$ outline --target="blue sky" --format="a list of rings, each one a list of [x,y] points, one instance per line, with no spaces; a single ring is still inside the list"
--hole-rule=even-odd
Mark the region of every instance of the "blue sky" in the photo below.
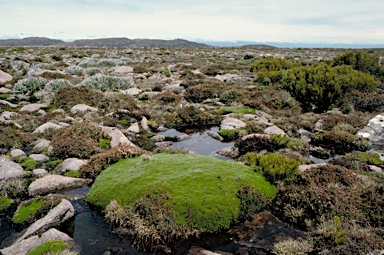
[[[332,43],[365,43],[380,44],[384,43],[384,0],[307,0],[303,1],[293,0],[239,0],[235,1],[223,0],[180,0],[176,1],[164,0],[143,0],[139,1],[105,0],[101,1],[91,0],[0,0],[0,38],[22,38],[32,36],[42,36],[64,40],[75,39],[113,37],[173,39],[180,38],[191,40],[201,39],[215,41],[298,42],[311,43],[315,42]]]

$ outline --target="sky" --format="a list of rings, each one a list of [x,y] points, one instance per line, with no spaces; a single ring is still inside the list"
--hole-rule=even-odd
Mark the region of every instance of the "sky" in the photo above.
[[[164,39],[172,39],[181,38],[194,41],[249,41],[260,42],[347,43],[384,44],[384,0],[238,0],[234,1],[224,0],[142,0],[138,1],[106,0],[0,0],[0,38],[3,39],[39,36],[65,40],[113,37]]]

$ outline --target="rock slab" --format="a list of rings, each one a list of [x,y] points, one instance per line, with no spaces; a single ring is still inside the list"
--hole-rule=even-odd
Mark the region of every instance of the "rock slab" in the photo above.
[[[356,135],[364,138],[368,138],[371,141],[372,145],[384,145],[384,114],[381,114],[377,115],[371,119],[370,119],[368,123],[362,130],[358,131]]]
[[[92,181],[89,179],[75,178],[62,176],[60,175],[47,175],[43,177],[36,180],[30,184],[28,188],[29,194],[30,195],[32,196],[37,195],[41,195],[51,193],[59,190],[66,189],[73,189],[81,187],[90,183]]]
[[[16,243],[9,247],[5,248],[1,250],[0,251],[2,254],[13,255],[23,255],[27,254],[35,248],[40,245],[48,241],[55,240],[60,240],[70,244],[74,243],[74,240],[68,236],[68,235],[57,230],[53,228],[52,228],[47,231],[48,232],[43,233],[40,238],[37,234],[29,238]]]
[[[40,234],[51,228],[59,226],[64,222],[73,217],[75,213],[75,209],[69,201],[65,199],[62,199],[61,203],[48,212],[46,216],[40,219],[35,222],[29,227],[27,229],[22,236],[17,239],[16,243],[21,241],[31,236],[36,234]]]
[[[1,156],[0,157],[0,180],[13,178],[16,177],[21,176],[23,173],[23,168],[18,164],[12,161],[9,157],[3,155]]]

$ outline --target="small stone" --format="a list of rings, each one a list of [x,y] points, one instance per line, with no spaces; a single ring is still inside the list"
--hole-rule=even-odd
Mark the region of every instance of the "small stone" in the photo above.
[[[381,169],[380,167],[373,165],[369,165],[370,170],[374,172],[381,173],[383,173],[382,167]]]
[[[30,158],[35,161],[38,162],[45,162],[49,161],[49,157],[47,155],[43,154],[32,154],[28,156],[30,157],[28,158]]]
[[[273,126],[266,128],[264,131],[265,134],[269,134],[270,135],[275,134],[279,134],[283,135],[286,133],[283,130],[278,127],[274,125]]]
[[[6,120],[9,120],[13,118],[14,117],[18,116],[19,114],[17,112],[13,112],[5,111],[0,115]]]
[[[24,106],[18,111],[21,112],[27,112],[31,113],[37,111],[38,111],[43,108],[47,108],[47,105],[45,104],[29,104]]]
[[[244,122],[238,119],[230,117],[225,117],[222,121],[220,125],[220,129],[234,130],[240,128],[245,127],[246,125]]]
[[[32,151],[35,153],[40,153],[44,151],[47,151],[50,145],[50,141],[45,139],[42,139],[38,140],[36,144],[33,148]]]
[[[127,130],[129,132],[136,133],[140,133],[140,131],[139,124],[136,122],[132,124]]]
[[[37,128],[32,132],[33,134],[44,133],[49,129],[52,129],[57,130],[62,128],[62,126],[55,124],[51,122],[46,122],[48,123],[43,124]]]
[[[142,117],[141,124],[142,128],[147,131],[148,131],[149,133],[150,129],[148,125],[148,121],[146,117],[144,117],[146,116]]]
[[[73,106],[70,111],[73,114],[80,114],[88,112],[98,112],[98,109],[95,108],[84,104],[80,104]]]
[[[25,152],[20,149],[15,149],[11,151],[11,156],[13,159],[20,158],[18,159],[25,158],[27,156]]]
[[[7,82],[12,81],[13,78],[12,75],[9,74],[1,70],[0,71],[0,84],[3,84]]]
[[[12,178],[21,176],[23,173],[23,168],[18,164],[10,160],[10,158],[6,156],[2,155],[1,157],[0,155],[0,180]]]
[[[66,159],[58,165],[56,167],[54,170],[54,172],[59,173],[64,173],[68,172],[75,171],[79,170],[81,167],[87,163],[87,160],[82,160],[75,158],[68,158]]]
[[[48,174],[48,171],[44,169],[34,169],[33,171],[32,169],[33,176],[38,177],[42,177]]]

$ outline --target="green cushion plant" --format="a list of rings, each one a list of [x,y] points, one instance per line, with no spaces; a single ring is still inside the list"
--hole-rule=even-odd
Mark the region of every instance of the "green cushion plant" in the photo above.
[[[144,156],[121,160],[117,163],[110,166],[99,175],[92,187],[88,197],[88,202],[106,209],[107,218],[123,226],[133,228],[137,242],[146,245],[164,244],[171,240],[202,232],[216,232],[229,227],[250,209],[249,204],[255,210],[259,209],[264,202],[269,201],[275,196],[275,191],[272,185],[266,181],[260,173],[255,173],[253,169],[242,164],[231,161],[224,161],[208,156],[160,153],[152,156]]]
[[[63,241],[59,240],[50,240],[38,246],[27,254],[28,255],[39,255],[56,254],[68,248],[68,244]]]

